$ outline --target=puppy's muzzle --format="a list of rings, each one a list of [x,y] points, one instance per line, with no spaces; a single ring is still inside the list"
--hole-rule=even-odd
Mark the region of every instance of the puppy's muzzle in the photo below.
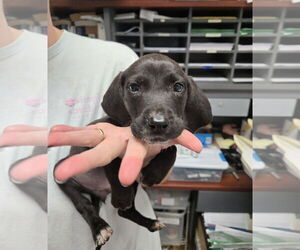
[[[147,124],[151,131],[156,132],[161,132],[165,131],[168,127],[169,126],[169,122],[167,118],[162,114],[153,113],[148,117],[147,122],[148,120]]]

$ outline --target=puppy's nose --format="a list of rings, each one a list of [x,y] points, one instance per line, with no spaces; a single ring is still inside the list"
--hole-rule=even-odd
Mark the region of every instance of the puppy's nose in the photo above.
[[[150,116],[148,122],[149,127],[154,130],[162,130],[167,128],[168,126],[168,122],[164,115],[159,114],[155,114],[155,115]]]

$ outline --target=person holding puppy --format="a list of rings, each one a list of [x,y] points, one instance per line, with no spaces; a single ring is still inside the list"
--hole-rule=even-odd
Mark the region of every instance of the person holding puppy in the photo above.
[[[49,139],[49,146],[65,146],[60,148],[52,147],[49,151],[49,218],[49,245],[50,249],[90,250],[96,247],[87,224],[79,214],[68,199],[61,191],[55,181],[60,183],[77,174],[83,173],[93,168],[106,165],[115,158],[133,154],[140,160],[136,162],[129,161],[126,165],[142,165],[144,159],[154,157],[162,148],[151,147],[133,137],[130,127],[119,127],[106,123],[101,123],[94,125],[84,126],[96,118],[104,117],[104,113],[100,106],[104,94],[114,78],[119,72],[124,70],[137,59],[136,54],[130,49],[122,44],[83,37],[55,28],[49,16],[48,36],[49,42],[48,65],[49,71],[48,75],[49,79],[48,95],[49,99],[49,114],[48,121],[51,128]],[[140,250],[156,250],[161,249],[159,232],[151,233],[146,229],[116,215],[116,211],[109,200],[101,207],[100,214],[113,228],[117,228],[110,239],[101,249],[113,250],[117,249]],[[142,211],[145,216],[155,218],[154,212],[148,197],[144,190],[139,185],[135,201],[137,210]],[[186,131],[172,143],[179,143],[197,151],[201,150],[201,146],[189,132]],[[57,162],[67,156],[69,152],[67,145],[91,147],[91,149],[62,162],[56,169],[53,176],[54,167]],[[127,159],[123,159],[124,165]]]
[[[0,243],[1,249],[18,250],[47,250],[47,215],[46,211],[47,199],[46,175],[47,169],[47,154],[33,155],[34,146],[43,146],[46,153],[47,139],[47,115],[47,40],[46,36],[26,30],[19,30],[10,26],[6,19],[4,9],[5,1],[0,0],[0,91],[1,95],[0,102],[0,202]],[[29,10],[31,5],[27,2]],[[33,193],[35,197],[30,197]]]

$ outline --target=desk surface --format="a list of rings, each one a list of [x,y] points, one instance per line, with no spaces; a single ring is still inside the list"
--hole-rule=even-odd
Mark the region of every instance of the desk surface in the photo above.
[[[269,174],[261,174],[257,176],[253,182],[245,173],[239,174],[240,179],[238,180],[231,174],[224,174],[221,183],[199,182],[187,182],[171,181],[167,181],[161,184],[154,186],[155,189],[166,189],[189,190],[194,190],[198,191],[202,190],[209,191],[241,191],[245,192],[256,191],[300,191],[300,180],[293,176],[288,173],[281,174],[279,175],[280,179],[277,179],[273,176]]]
[[[238,180],[231,174],[224,174],[222,179],[220,183],[204,182],[187,182],[171,181],[167,181],[161,184],[154,186],[154,188],[161,189],[169,189],[192,190],[196,190],[219,191],[251,191],[252,189],[252,181],[246,174],[242,173],[243,174],[239,174],[240,179]]]

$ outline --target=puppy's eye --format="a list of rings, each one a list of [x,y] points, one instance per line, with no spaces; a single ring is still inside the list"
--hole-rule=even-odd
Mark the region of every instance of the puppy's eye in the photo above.
[[[133,93],[136,93],[140,91],[141,87],[139,84],[135,83],[131,83],[128,87],[129,91]]]
[[[177,82],[175,83],[173,88],[175,92],[182,92],[186,89],[185,88],[184,84],[180,83],[181,82]]]

